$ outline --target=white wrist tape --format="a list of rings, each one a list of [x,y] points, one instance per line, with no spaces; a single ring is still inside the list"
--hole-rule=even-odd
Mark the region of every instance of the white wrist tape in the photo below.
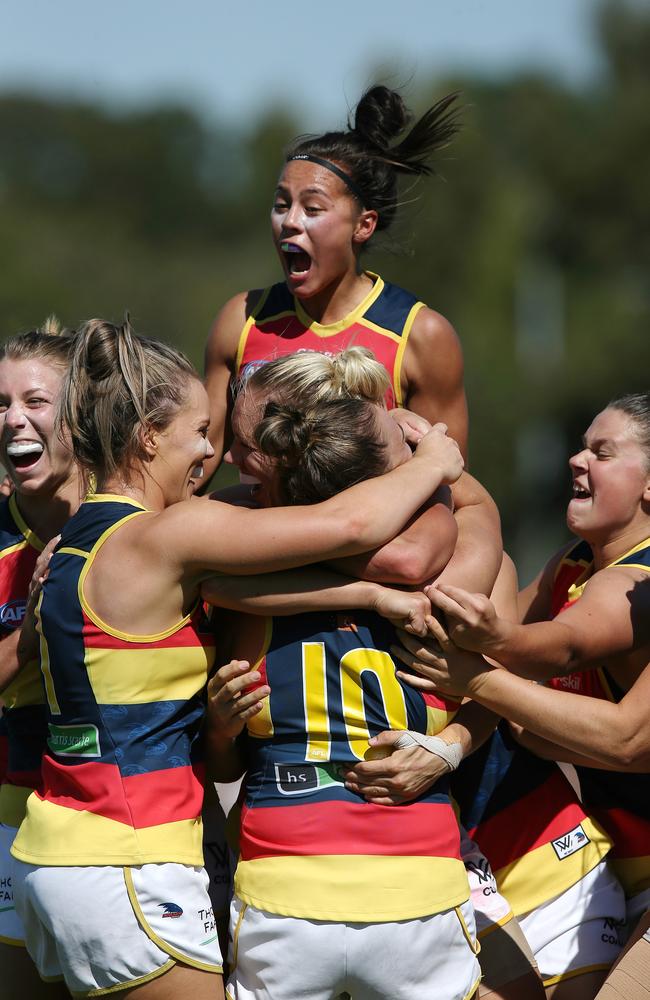
[[[458,741],[450,744],[436,736],[429,736],[413,731],[404,731],[398,738],[394,745],[395,749],[403,749],[411,746],[418,745],[441,758],[447,765],[449,771],[456,771],[463,758],[462,745]]]

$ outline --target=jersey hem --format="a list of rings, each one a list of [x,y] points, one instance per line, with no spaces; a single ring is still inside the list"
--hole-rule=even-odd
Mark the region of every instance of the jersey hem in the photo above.
[[[247,892],[236,889],[235,895],[243,902],[265,912],[278,915],[310,920],[319,920],[338,923],[358,923],[367,924],[395,922],[432,916],[458,907],[469,900],[469,890],[442,900],[430,906],[400,907],[384,912],[347,910],[343,911],[317,910],[309,908],[286,906],[258,898]]]

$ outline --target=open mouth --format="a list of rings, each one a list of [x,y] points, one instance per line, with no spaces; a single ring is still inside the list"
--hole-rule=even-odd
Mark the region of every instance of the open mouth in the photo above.
[[[311,266],[311,259],[310,255],[297,245],[288,241],[284,241],[279,245],[284,258],[287,270],[290,275],[300,277],[306,275]]]
[[[192,469],[191,476],[190,475],[191,480],[198,480],[202,479],[204,474],[203,465],[201,464],[196,466]]]
[[[586,500],[591,499],[591,494],[588,489],[575,482],[574,482],[572,487],[572,491],[573,499],[580,500]]]
[[[44,449],[43,445],[37,442],[12,442],[6,445],[6,454],[12,466],[18,471],[24,471],[29,469],[37,463],[43,453]]]

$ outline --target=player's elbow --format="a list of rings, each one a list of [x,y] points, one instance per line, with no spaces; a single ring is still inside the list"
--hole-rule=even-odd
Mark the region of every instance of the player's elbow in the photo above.
[[[615,735],[608,750],[608,764],[622,771],[629,771],[637,773],[650,771],[650,730],[646,727],[635,726],[620,733],[618,739]]]
[[[446,539],[437,541],[436,547],[410,546],[408,551],[404,553],[399,568],[400,582],[409,585],[419,585],[430,581],[438,576],[450,560],[454,550],[456,536],[454,532]]]

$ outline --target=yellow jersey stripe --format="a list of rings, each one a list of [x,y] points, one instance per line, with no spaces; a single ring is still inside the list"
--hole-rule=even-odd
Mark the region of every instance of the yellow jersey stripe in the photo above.
[[[283,915],[350,922],[384,922],[422,917],[457,906],[469,899],[469,888],[463,862],[452,858],[355,855],[286,856],[239,861],[235,877],[235,892],[240,899],[260,909]]]
[[[32,820],[29,833],[29,849],[23,851],[16,840],[12,848],[12,855],[26,863],[65,865],[97,864],[97,858],[102,857],[102,864],[123,865],[125,856],[130,856],[134,865],[149,863],[162,863],[173,857],[175,862],[195,866],[203,866],[202,837],[202,825],[200,819],[188,819],[137,829],[117,821],[85,810],[75,811],[32,794],[27,801],[27,817]],[[71,813],[76,821],[71,824]]]
[[[85,662],[90,682],[97,701],[101,705],[145,704],[166,701],[187,701],[205,684],[214,658],[209,654],[213,651],[201,646],[182,648],[183,663],[187,665],[186,670],[180,675],[178,670],[179,648],[140,648],[133,646],[123,650],[85,646]]]

